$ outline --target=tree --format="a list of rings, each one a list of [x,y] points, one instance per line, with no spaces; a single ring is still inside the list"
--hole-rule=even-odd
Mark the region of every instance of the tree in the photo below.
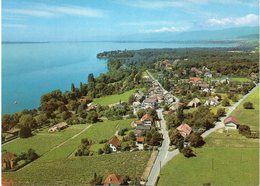
[[[249,126],[245,125],[239,125],[238,129],[239,133],[246,136],[251,134],[251,130]]]
[[[247,109],[253,109],[253,103],[249,102],[245,102],[243,105],[244,108]]]
[[[136,137],[133,131],[132,131],[128,134],[129,136],[129,138],[133,141],[135,141]]]
[[[93,111],[89,112],[86,119],[88,123],[94,123],[98,122],[98,115],[96,111]]]
[[[39,157],[39,155],[35,152],[36,151],[30,148],[27,153],[27,158],[29,161],[33,161]]]
[[[21,127],[20,132],[19,134],[20,138],[27,138],[31,136],[32,136],[32,132],[30,127],[26,125],[25,125]]]
[[[170,143],[171,145],[175,145],[178,149],[182,149],[183,147],[184,139],[178,131],[174,129],[171,129],[169,132]]]
[[[133,95],[131,95],[128,100],[128,104],[132,105],[135,100],[135,96]]]
[[[181,150],[181,151],[186,158],[187,156],[187,158],[195,156],[195,154],[194,154],[192,149],[190,147],[186,147]]]
[[[194,133],[193,133],[189,135],[188,140],[190,141],[190,145],[194,147],[200,147],[204,145],[205,143],[205,142],[202,137],[198,134]]]
[[[153,117],[154,118],[158,118],[158,117],[157,113],[155,109],[149,109],[147,113]]]
[[[216,121],[219,117],[221,117],[225,116],[226,113],[225,108],[218,108],[216,115],[215,113],[215,117]]]
[[[36,122],[32,115],[28,114],[25,114],[24,116],[23,114],[19,120],[19,124],[23,126],[25,126],[25,125],[31,128],[33,128],[37,126]]]
[[[109,144],[105,144],[103,150],[105,154],[107,154],[111,153],[111,150]]]
[[[222,106],[227,107],[225,106],[230,106],[230,102],[229,102],[228,98],[224,98],[222,102]]]
[[[137,115],[140,120],[144,114],[145,116],[145,112],[146,113],[144,109],[140,109],[137,111]]]
[[[75,86],[73,82],[71,85],[71,91],[74,92],[75,92]]]

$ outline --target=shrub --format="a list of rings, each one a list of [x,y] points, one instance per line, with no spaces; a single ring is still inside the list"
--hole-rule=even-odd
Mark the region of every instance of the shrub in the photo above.
[[[223,98],[222,105],[222,106],[227,107],[225,106],[230,106],[230,103],[228,99],[226,97],[224,100]]]
[[[181,154],[182,152],[184,156],[188,158],[191,157],[195,156],[195,154],[194,154],[192,149],[190,147],[186,147],[182,149],[181,152]]]
[[[253,103],[249,102],[245,102],[243,105],[244,108],[247,109],[253,109]]]
[[[22,127],[19,134],[20,138],[27,138],[31,136],[32,136],[32,132],[30,127],[28,126],[22,126]]]
[[[240,134],[245,135],[243,136],[251,135],[251,131],[249,126],[245,125],[240,125],[238,128]]]
[[[190,140],[190,145],[194,147],[200,147],[204,145],[205,143],[205,142],[202,137],[198,134],[192,133],[188,138],[189,142]]]

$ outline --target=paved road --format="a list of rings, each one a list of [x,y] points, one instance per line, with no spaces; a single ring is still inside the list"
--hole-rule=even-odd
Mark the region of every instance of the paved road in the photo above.
[[[177,149],[173,151],[168,151],[169,147],[169,142],[170,142],[168,134],[168,132],[166,129],[166,124],[164,118],[163,119],[162,109],[158,110],[157,111],[158,115],[161,120],[161,131],[163,135],[164,139],[162,146],[159,150],[159,152],[156,160],[153,166],[147,181],[146,185],[149,186],[154,186],[156,183],[157,177],[158,177],[160,173],[160,169],[169,161],[177,155],[179,154],[179,150]],[[219,121],[215,123],[215,127],[211,129],[204,132],[201,136],[204,138],[213,132],[214,132],[219,129],[224,127],[223,120],[227,117],[237,108],[239,104],[253,92],[259,85],[258,83],[258,86],[254,87],[249,93],[245,95],[236,103],[230,107],[229,106],[228,111],[225,117],[220,118],[220,121]]]
[[[163,117],[162,109],[158,109],[157,112],[158,116],[161,120],[161,132],[163,135],[164,140],[163,141],[162,146],[159,148],[159,152],[154,164],[149,175],[148,180],[146,184],[147,186],[151,186],[155,185],[157,178],[160,172],[160,168],[164,163],[165,159],[166,159],[169,147],[169,142],[170,142],[166,125],[165,121]]]
[[[153,77],[151,73],[147,70],[146,71],[147,73],[153,80],[154,81],[158,84],[159,84],[159,85],[163,91],[164,94],[168,93],[168,90],[167,92],[161,84],[160,84],[158,80]],[[172,95],[174,98],[176,103],[179,102],[179,98],[175,97],[177,96]]]

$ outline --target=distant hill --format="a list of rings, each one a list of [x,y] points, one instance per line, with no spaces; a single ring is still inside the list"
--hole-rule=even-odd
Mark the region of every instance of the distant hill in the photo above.
[[[254,38],[258,38],[259,34],[259,28],[257,27],[234,27],[236,28],[231,28],[219,30],[214,30],[192,31],[175,33],[165,33],[167,32],[161,33],[146,33],[123,36],[122,36],[114,38],[114,40],[121,41],[184,41],[205,40],[228,40],[237,39]]]

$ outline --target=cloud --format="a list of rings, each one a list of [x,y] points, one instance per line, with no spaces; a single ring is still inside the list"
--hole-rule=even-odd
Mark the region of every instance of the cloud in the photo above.
[[[72,16],[91,17],[103,17],[105,14],[103,10],[95,9],[94,8],[71,6],[56,6],[38,5],[34,6],[36,7],[25,9],[4,9],[3,12],[13,15],[20,15],[25,16],[40,17],[49,18],[63,16],[68,15]]]
[[[234,25],[238,26],[243,25],[247,25],[251,24],[258,23],[259,16],[254,14],[249,14],[243,17],[233,18],[227,18],[215,19],[217,18],[208,19],[207,23],[211,25],[211,26],[218,25],[223,25],[221,26],[228,25]]]
[[[141,30],[141,32],[146,33],[156,33],[171,32],[180,32],[185,31],[188,29],[181,27],[179,28],[175,27],[171,26],[173,27],[164,27],[157,29],[153,29]]]
[[[164,25],[174,24],[177,22],[169,21],[145,21],[141,22],[126,22],[120,23],[120,25],[125,26],[149,26]]]

